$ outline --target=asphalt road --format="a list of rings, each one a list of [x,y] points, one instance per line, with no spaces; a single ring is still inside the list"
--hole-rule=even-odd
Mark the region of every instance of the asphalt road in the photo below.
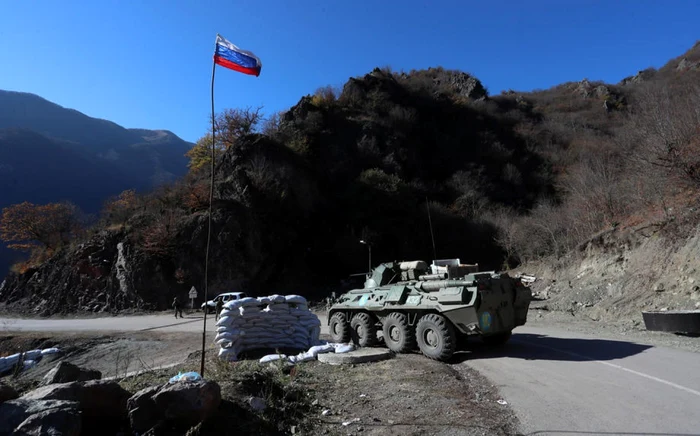
[[[547,328],[519,327],[510,342],[500,350],[489,349],[476,343],[470,350],[458,353],[453,364],[472,366],[491,380],[518,416],[522,435],[700,435],[700,354],[674,349],[599,338]],[[142,316],[83,319],[0,319],[0,334],[16,331],[72,331],[77,332],[100,331],[133,331],[192,332],[201,331],[202,315],[193,315],[177,320],[170,315],[148,315]],[[208,330],[214,331],[213,317],[208,317]]]

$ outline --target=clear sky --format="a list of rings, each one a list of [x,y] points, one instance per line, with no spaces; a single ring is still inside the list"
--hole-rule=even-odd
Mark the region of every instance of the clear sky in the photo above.
[[[585,78],[615,82],[649,66],[658,67],[689,49],[700,36],[700,0],[512,0],[508,1],[328,0],[40,0],[0,0],[0,89],[30,92],[67,107],[129,127],[167,129],[192,142],[206,132],[210,103],[210,81],[214,40],[217,32],[240,47],[254,52],[263,62],[262,74],[257,78],[217,67],[216,109],[262,105],[266,113],[286,109],[322,85],[342,85],[348,78],[365,74],[377,66],[390,66],[397,71],[439,66],[466,71],[476,75],[493,95],[505,89],[530,90]]]

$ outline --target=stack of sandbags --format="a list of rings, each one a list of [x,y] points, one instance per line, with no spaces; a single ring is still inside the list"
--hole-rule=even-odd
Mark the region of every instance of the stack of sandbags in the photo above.
[[[23,364],[23,368],[26,369],[35,365],[44,355],[57,353],[60,351],[56,348],[48,348],[50,349],[38,350],[32,350],[22,353],[18,353],[4,357],[0,357],[0,375],[14,369],[21,359]]]
[[[220,346],[219,356],[230,361],[236,360],[239,353],[246,350],[277,349],[281,348],[305,350],[319,343],[320,329],[320,319],[309,310],[306,299],[297,295],[273,295],[268,297],[250,298],[244,298],[240,300],[228,302],[224,306],[217,324],[217,334],[214,341]]]

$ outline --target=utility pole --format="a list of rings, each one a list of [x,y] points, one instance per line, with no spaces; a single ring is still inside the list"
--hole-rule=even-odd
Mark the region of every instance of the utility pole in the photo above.
[[[371,244],[368,242],[364,240],[362,240],[358,241],[362,244],[367,245],[368,249],[368,271],[370,275],[372,271],[371,251]]]

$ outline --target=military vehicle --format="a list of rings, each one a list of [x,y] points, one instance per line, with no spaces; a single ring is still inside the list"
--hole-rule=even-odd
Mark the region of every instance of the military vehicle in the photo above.
[[[423,261],[382,263],[368,275],[364,287],[342,294],[328,311],[328,323],[332,341],[346,343],[351,340],[361,347],[374,346],[378,341],[377,332],[381,330],[386,347],[397,353],[408,353],[418,347],[424,355],[434,360],[447,361],[456,350],[458,338],[479,335],[486,344],[503,345],[509,340],[513,328],[525,324],[532,293],[518,278],[494,271],[478,272],[478,265],[464,265],[457,259],[435,260],[430,267]]]

